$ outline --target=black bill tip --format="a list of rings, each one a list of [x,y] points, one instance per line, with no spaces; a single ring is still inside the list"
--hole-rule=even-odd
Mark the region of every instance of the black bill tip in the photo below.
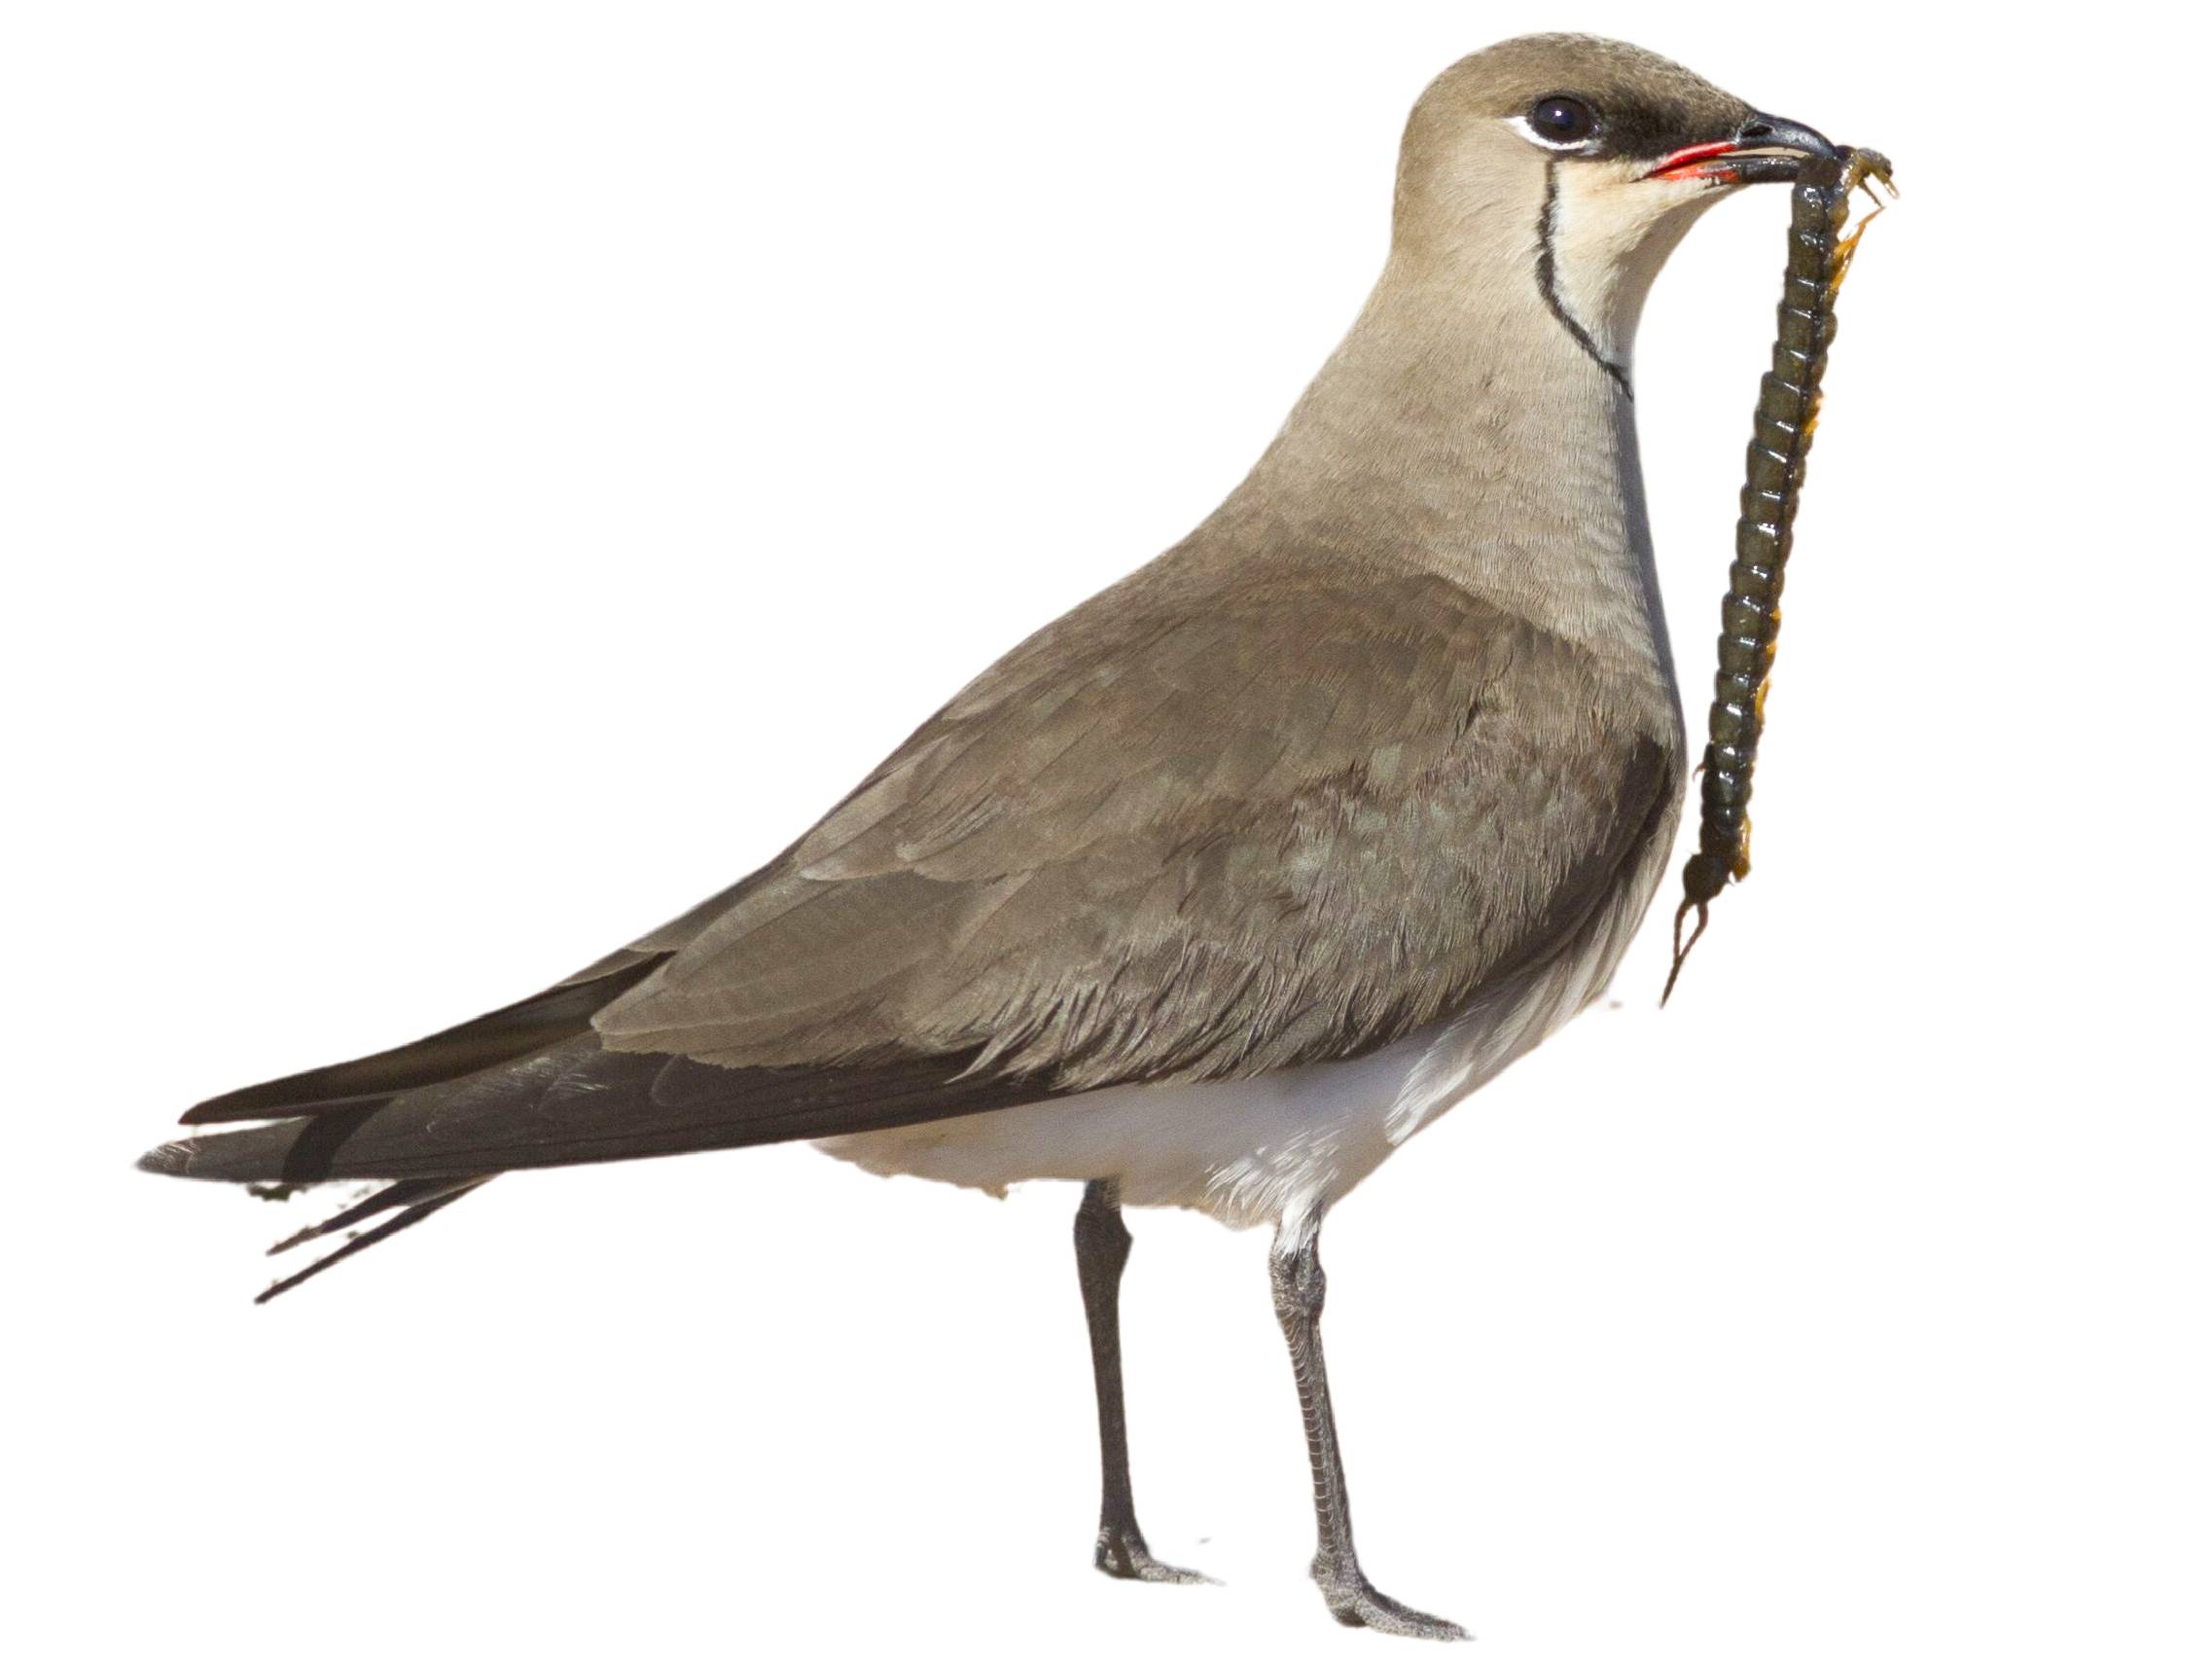
[[[1754,111],[1738,127],[1732,142],[1741,149],[1782,149],[1826,160],[1836,160],[1839,156],[1837,147],[1817,130],[1789,119]]]

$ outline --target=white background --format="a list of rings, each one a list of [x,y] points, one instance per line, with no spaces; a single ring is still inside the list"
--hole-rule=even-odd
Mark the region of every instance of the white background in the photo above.
[[[2200,65],[2204,41],[2124,5],[1992,35],[1939,8],[1195,4],[837,7],[16,5],[0,49],[0,510],[6,557],[7,928],[7,1623],[21,1653],[304,1654],[1381,1651],[1329,1623],[1310,1585],[1304,1464],[1256,1236],[1142,1212],[1124,1308],[1140,1509],[1159,1552],[1229,1580],[1210,1591],[1123,1586],[1091,1573],[1092,1409],[1062,1187],[986,1198],[868,1176],[795,1148],[517,1177],[268,1310],[258,1249],[303,1216],[128,1169],[186,1103],[227,1087],[403,1039],[534,990],[765,859],[999,649],[1184,533],[1235,480],[1351,316],[1382,257],[1396,132],[1423,82],[1458,54],[1525,28],[1575,25],[1636,37],[1765,106],[1893,153],[1904,188],[1846,291],[1760,775],[1756,879],[1728,896],[1670,1011],[1657,917],[1601,1007],[1386,1167],[1331,1222],[1329,1334],[1366,1562],[1386,1591],[1469,1624],[1494,1655],[2201,1655],[2212,1649],[2207,1092],[2197,1057],[2203,984],[2200,139],[2163,63]],[[1778,191],[1723,204],[1679,253],[1646,315],[1638,380],[1654,514],[1686,684],[1702,700],[1750,406],[1771,328],[1785,204]]]

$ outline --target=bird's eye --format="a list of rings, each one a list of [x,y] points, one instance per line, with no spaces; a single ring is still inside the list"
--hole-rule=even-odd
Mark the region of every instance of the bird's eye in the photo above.
[[[1545,143],[1563,146],[1579,144],[1595,134],[1598,123],[1596,112],[1586,101],[1569,95],[1553,94],[1540,99],[1531,106],[1527,119],[1532,134]]]

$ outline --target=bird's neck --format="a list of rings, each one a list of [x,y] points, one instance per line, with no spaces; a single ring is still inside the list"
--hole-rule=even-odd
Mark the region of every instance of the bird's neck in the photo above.
[[[1359,318],[1248,478],[1208,524],[1215,535],[1253,551],[1294,543],[1320,558],[1437,573],[1579,646],[1660,695],[1670,720],[1679,721],[1670,653],[1654,573],[1629,391],[1552,310],[1531,275],[1525,247],[1483,271],[1395,256]],[[1624,365],[1639,305],[1612,306],[1605,351]]]

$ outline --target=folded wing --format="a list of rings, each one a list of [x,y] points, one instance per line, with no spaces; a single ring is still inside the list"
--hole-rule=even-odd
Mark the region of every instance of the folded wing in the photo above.
[[[1676,787],[1667,749],[1651,734],[1612,723],[1605,669],[1578,649],[1433,576],[1380,577],[1287,562],[1266,582],[1214,580],[1200,562],[1168,559],[1106,592],[1016,649],[931,720],[800,842],[747,881],[550,992],[409,1048],[240,1092],[195,1109],[192,1123],[268,1115],[290,1121],[171,1144],[147,1159],[166,1172],[237,1180],[379,1176],[433,1183],[515,1169],[853,1133],[1136,1081],[1228,1077],[1363,1054],[1450,1013],[1495,979],[1542,961],[1605,895]]]

